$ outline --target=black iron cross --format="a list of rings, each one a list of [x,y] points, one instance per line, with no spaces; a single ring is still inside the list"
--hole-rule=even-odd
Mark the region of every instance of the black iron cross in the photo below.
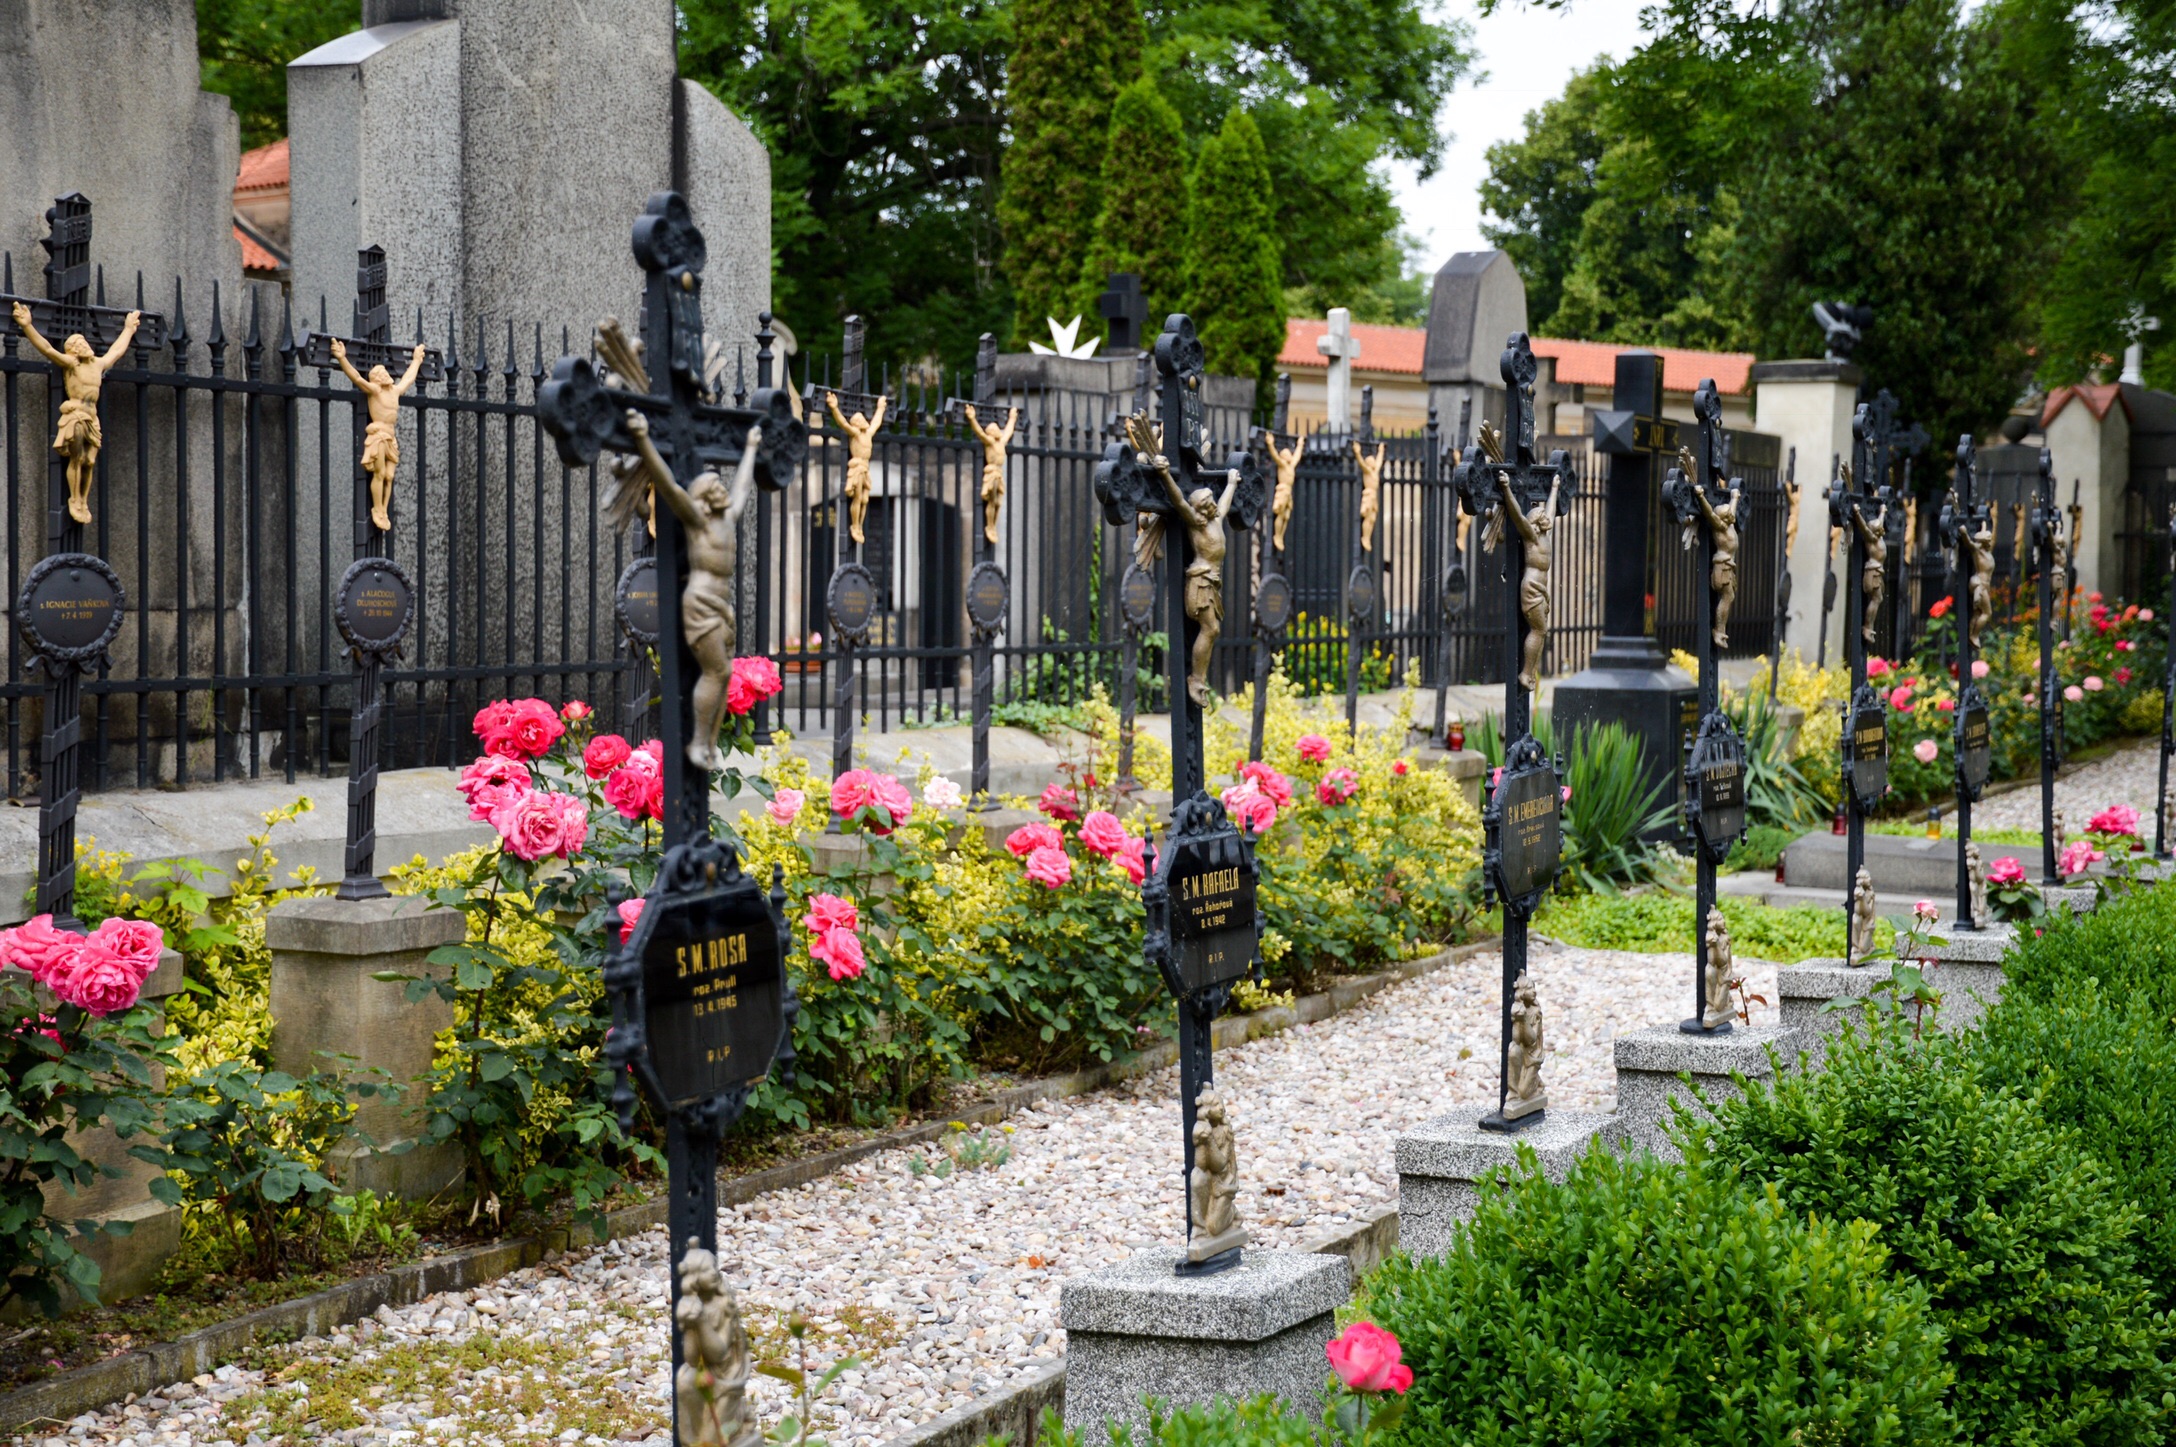
[[[1470,455],[1454,470],[1454,484],[1467,514],[1480,517],[1495,513],[1502,537],[1507,635],[1504,724],[1505,762],[1484,810],[1484,892],[1504,905],[1499,1108],[1480,1122],[1483,1129],[1515,1132],[1543,1119],[1543,1111],[1507,1118],[1508,1064],[1514,989],[1527,964],[1529,920],[1556,876],[1561,841],[1560,794],[1561,763],[1551,761],[1532,732],[1529,699],[1519,679],[1530,629],[1521,604],[1524,564],[1520,536],[1506,508],[1530,515],[1556,494],[1556,517],[1567,515],[1574,478],[1568,452],[1558,448],[1545,463],[1537,460],[1533,391],[1539,368],[1525,332],[1511,334],[1499,362],[1506,388],[1511,450],[1504,456]]]
[[[2169,649],[2164,683],[2163,714],[2155,811],[2155,857],[2164,860],[2170,857],[2172,841],[2169,837],[2168,789],[2171,754],[2176,751],[2176,649]],[[2167,524],[2167,533],[2170,597],[2168,617],[2176,620],[2176,507],[2171,507]]]
[[[1255,646],[1249,744],[1249,761],[1261,760],[1266,734],[1267,689],[1282,631],[1291,617],[1293,597],[1290,581],[1277,567],[1274,524],[1266,522],[1256,529],[1252,620]],[[1279,373],[1276,379],[1271,427],[1254,431],[1257,442],[1273,448],[1281,448],[1289,419],[1291,380],[1289,373]]]
[[[1870,563],[1882,568],[1889,587],[1899,586],[1888,561],[1895,551],[1888,541],[1903,527],[1897,493],[1887,482],[1890,443],[1894,436],[1895,399],[1885,390],[1856,408],[1853,424],[1853,462],[1850,470],[1841,472],[1829,489],[1830,524],[1847,534],[1844,632],[1851,689],[1841,744],[1847,830],[1844,907],[1849,910],[1857,876],[1864,861],[1864,823],[1887,789],[1886,702],[1867,682],[1867,634],[1872,627],[1864,585]],[[1886,528],[1882,559],[1870,559],[1860,523],[1878,515]]]
[[[684,488],[705,470],[728,472],[738,465],[750,428],[760,424],[754,479],[767,490],[780,490],[793,479],[807,456],[807,430],[783,389],[758,388],[745,408],[716,405],[705,399],[701,281],[707,246],[679,192],[654,193],[633,229],[633,253],[646,274],[643,320],[646,356],[652,360],[651,391],[606,387],[588,357],[563,356],[538,392],[537,413],[567,467],[588,467],[603,450],[633,453],[637,448],[627,415],[640,412],[648,421],[650,442]],[[693,729],[693,688],[699,670],[683,635],[679,610],[689,571],[683,530],[669,508],[655,512],[665,788],[664,836],[667,847],[708,837],[709,776],[686,760]]]
[[[972,642],[971,669],[971,751],[970,808],[980,813],[997,808],[989,793],[989,734],[994,698],[994,639],[1003,629],[1009,606],[1009,584],[978,504],[970,529],[979,559],[969,575],[965,602]],[[997,339],[986,332],[979,337],[972,404],[978,425],[999,428],[996,382]],[[944,415],[963,424],[967,420],[968,401],[954,397],[947,402]],[[979,436],[968,433],[979,444]]]
[[[2040,716],[2041,796],[2043,823],[2043,888],[2059,885],[2058,848],[2054,825],[2054,777],[2063,753],[2063,720],[2061,695],[2054,659],[2056,601],[2053,584],[2064,519],[2056,501],[2052,451],[2043,447],[2039,454],[2036,498],[2030,517],[2035,564],[2038,570],[2038,607],[2037,636],[2039,655],[2038,699]],[[2067,599],[2069,578],[2065,577],[2064,595]]]
[[[1433,736],[1448,752],[1451,748],[1448,730],[1448,691],[1454,667],[1455,622],[1467,605],[1468,576],[1454,495],[1445,522],[1449,529],[1448,548],[1450,559],[1441,580],[1441,597],[1435,620],[1440,632],[1440,654]],[[1431,401],[1428,422],[1429,496],[1435,498],[1443,481],[1445,456],[1438,445],[1438,419],[1435,405]],[[1459,424],[1455,444],[1455,458],[1464,459],[1471,437],[1472,397],[1469,393],[1461,399]]]
[[[1347,585],[1348,623],[1346,710],[1349,736],[1357,738],[1357,707],[1360,677],[1365,648],[1365,632],[1380,616],[1383,588],[1372,551],[1371,520],[1356,510],[1352,571]],[[1343,457],[1352,459],[1357,470],[1358,462],[1351,449],[1355,443],[1364,448],[1376,441],[1372,422],[1373,386],[1364,385],[1361,390],[1360,420],[1357,432],[1349,438],[1332,435],[1332,445],[1343,448]],[[1377,500],[1380,509],[1381,494],[1378,489]]]
[[[1106,353],[1139,350],[1149,313],[1147,300],[1142,291],[1140,275],[1129,272],[1109,274],[1106,290],[1097,298],[1098,314],[1108,322]]]
[[[1938,519],[1938,537],[1952,552],[1951,589],[1958,687],[1953,732],[1957,838],[1957,914],[1950,928],[1975,932],[1986,924],[1973,913],[1967,849],[1971,838],[1971,807],[1986,783],[1991,756],[1990,720],[1986,701],[1973,676],[1974,644],[1971,584],[1975,576],[1973,535],[1980,527],[1992,527],[1991,509],[1977,493],[1976,450],[1970,433],[1961,436],[1956,449],[1953,494],[1943,506]]]

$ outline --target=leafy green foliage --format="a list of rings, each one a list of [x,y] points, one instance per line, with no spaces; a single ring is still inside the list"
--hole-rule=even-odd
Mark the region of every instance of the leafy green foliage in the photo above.
[[[1159,1400],[1151,1400],[1144,1436],[1115,1423],[1107,1423],[1103,1433],[1067,1429],[1056,1409],[1047,1409],[1036,1438],[1045,1447],[1132,1447],[1145,1441],[1151,1447],[1318,1447],[1317,1429],[1289,1414],[1279,1398],[1264,1396],[1237,1403],[1222,1399],[1210,1405],[1173,1408]],[[1005,1439],[991,1437],[985,1447],[998,1447]]]
[[[1004,236],[1004,267],[1015,297],[1014,346],[1046,340],[1045,317],[1065,321],[1102,207],[1102,181],[1114,94],[1136,74],[1145,37],[1137,0],[1103,0],[1087,5],[1056,0],[1010,0],[1012,43],[1006,84],[1012,139],[1004,156],[997,214]]]
[[[1537,932],[1579,947],[1654,953],[1690,950],[1696,937],[1693,898],[1680,894],[1648,889],[1634,894],[1605,891],[1547,898],[1533,925]],[[1716,902],[1729,924],[1737,957],[1791,963],[1814,958],[1840,958],[1845,952],[1848,921],[1839,909],[1808,906],[1771,908],[1749,898],[1724,895]],[[1877,944],[1887,945],[1891,926],[1885,921],[1877,921]]]
[[[1113,103],[1107,145],[1101,162],[1101,207],[1070,309],[1094,318],[1097,299],[1112,272],[1131,272],[1140,276],[1150,334],[1160,327],[1164,315],[1178,307],[1184,279],[1189,201],[1188,149],[1180,117],[1154,81],[1144,76],[1119,91]]]
[[[1484,1189],[1475,1214],[1441,1259],[1394,1258],[1365,1282],[1358,1308],[1399,1339],[1416,1379],[1397,1441],[1424,1445],[1607,1442],[1616,1447],[1719,1447],[1726,1443],[1922,1444],[1952,1440],[1953,1422],[1942,1400],[1951,1376],[1923,1286],[1889,1276],[1872,1224],[1801,1216],[1771,1193],[1745,1192],[1727,1171],[1619,1158],[1599,1146],[1559,1186],[1543,1179],[1530,1152],[1499,1187]]]
[[[1643,837],[1670,827],[1677,815],[1676,800],[1666,799],[1663,781],[1643,783],[1641,742],[1619,724],[1611,722],[1574,731],[1568,752],[1566,779],[1572,794],[1563,806],[1563,844],[1561,874],[1566,881],[1591,889],[1649,882],[1659,877],[1665,866]]]
[[[1849,1028],[1829,1043],[1825,1071],[1786,1073],[1715,1107],[1712,1125],[1681,1111],[1676,1129],[1693,1161],[1741,1174],[1813,1220],[1855,1220],[1876,1226],[1896,1272],[1924,1286],[1934,1322],[1947,1334],[1956,1383],[1950,1401],[1966,1441],[1999,1444],[2051,1442],[2159,1443],[2176,1413],[2176,1374],[2169,1361],[2176,1334],[2154,1307],[2132,1243],[2142,1220],[2113,1175],[2042,1114],[2038,1090],[1989,1089],[1967,1066],[1968,1046],[1939,1033],[1917,1039],[1900,1021],[1868,1011],[1866,1034]]]
[[[1496,142],[1486,152],[1490,170],[1479,188],[1483,213],[1498,219],[1481,223],[1484,236],[1510,255],[1527,287],[1528,315],[1546,327],[1559,311],[1566,280],[1578,259],[1583,215],[1595,199],[1597,170],[1606,150],[1604,116],[1610,77],[1606,68],[1593,68],[1573,75],[1562,94],[1526,115],[1524,139]]]
[[[1745,796],[1748,828],[1795,829],[1820,821],[1827,811],[1825,800],[1791,758],[1780,726],[1779,709],[1769,702],[1765,690],[1753,689],[1739,696],[1727,710],[1745,745],[1746,763]]]
[[[1749,826],[1745,837],[1733,846],[1722,867],[1726,871],[1743,871],[1764,872],[1773,870],[1780,861],[1784,850],[1805,832],[1803,827],[1757,824]]]
[[[286,66],[291,60],[358,27],[358,6],[351,0],[195,0],[202,89],[229,97],[240,122],[240,144],[244,150],[264,145],[287,135]]]
[[[1234,106],[1219,131],[1203,145],[1193,180],[1194,202],[1188,228],[1184,309],[1192,316],[1206,349],[1210,371],[1257,379],[1257,407],[1269,398],[1276,359],[1285,339],[1280,240],[1274,228],[1268,161],[1260,130],[1249,112]]]

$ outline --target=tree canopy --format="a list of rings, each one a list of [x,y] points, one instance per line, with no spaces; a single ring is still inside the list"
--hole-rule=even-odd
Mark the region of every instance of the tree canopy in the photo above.
[[[240,123],[240,144],[246,150],[264,145],[287,135],[285,66],[291,60],[358,27],[360,10],[354,0],[196,0],[202,89],[230,98]]]
[[[1273,225],[1268,161],[1259,130],[1248,111],[1234,106],[1217,134],[1203,146],[1194,182],[1194,203],[1188,230],[1183,309],[1193,318],[1202,338],[1210,371],[1257,379],[1257,403],[1266,402],[1274,376],[1274,364],[1286,334],[1279,239]]]

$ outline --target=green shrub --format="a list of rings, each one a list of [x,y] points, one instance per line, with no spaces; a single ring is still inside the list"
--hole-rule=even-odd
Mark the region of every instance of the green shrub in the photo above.
[[[1209,1406],[1189,1406],[1172,1411],[1160,1402],[1151,1404],[1146,1441],[1153,1447],[1318,1447],[1317,1429],[1287,1414],[1277,1398],[1266,1396],[1235,1404],[1221,1400]],[[1107,1423],[1100,1433],[1066,1429],[1054,1408],[1046,1412],[1036,1440],[1045,1447],[1130,1447],[1141,1440],[1116,1423]],[[1004,1438],[993,1438],[988,1441],[1001,1447]]]
[[[1775,869],[1785,849],[1807,831],[1803,827],[1774,825],[1751,825],[1746,836],[1733,846],[1723,866],[1725,871],[1753,871],[1765,873]]]
[[[2165,1010],[2114,995],[2089,980],[2055,1002],[2008,996],[1985,1018],[1971,1061],[1988,1088],[2038,1094],[2043,1115],[2064,1128],[2103,1165],[2143,1218],[2137,1241],[2138,1263],[2163,1309],[2176,1309],[2176,1022]]]
[[[1921,1444],[1953,1440],[1954,1422],[1942,1400],[1952,1377],[1921,1285],[1889,1276],[1871,1224],[1806,1218],[1769,1194],[1746,1193],[1727,1172],[1618,1158],[1598,1147],[1558,1186],[1528,1171],[1483,1192],[1476,1214],[1442,1260],[1394,1259],[1368,1279],[1359,1309],[1399,1339],[1416,1379],[1396,1441],[1417,1444],[1607,1444],[1611,1447],[1703,1447],[1707,1444]]]
[[[1916,1040],[1902,1023],[1870,1016],[1867,1033],[1849,1027],[1828,1046],[1826,1070],[1789,1074],[1716,1107],[1712,1124],[1681,1113],[1677,1130],[1691,1159],[1733,1171],[1810,1219],[1872,1222],[1897,1274],[1924,1287],[1957,1378],[1951,1401],[1965,1441],[1993,1444],[2157,1444],[2176,1413],[2171,1324],[2156,1314],[2132,1244],[2140,1216],[2109,1173],[2041,1115],[2039,1095],[1988,1088],[1966,1066],[1967,1043],[1939,1034]]]
[[[2004,1001],[2051,1003],[2072,997],[2086,982],[2098,980],[2110,998],[2137,1000],[2166,1016],[2176,1016],[2176,889],[2154,888],[2117,896],[2087,915],[2046,917],[2037,936],[2024,939],[2005,961]]]
[[[1546,899],[1533,924],[1538,932],[1576,947],[1643,952],[1691,951],[1694,934],[1694,900],[1684,895],[1654,890],[1628,894],[1608,892]],[[1768,907],[1752,899],[1725,895],[1716,901],[1730,926],[1735,950],[1740,957],[1788,964],[1811,958],[1840,958],[1844,953],[1848,922],[1839,909],[1810,906]],[[1886,948],[1894,931],[1885,920],[1877,922],[1877,944]]]

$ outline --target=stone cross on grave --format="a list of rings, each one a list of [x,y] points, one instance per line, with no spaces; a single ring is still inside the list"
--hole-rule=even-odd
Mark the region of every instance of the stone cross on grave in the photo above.
[[[1991,719],[1987,701],[1973,677],[1973,664],[1985,624],[1990,620],[1994,541],[1992,510],[1977,491],[1976,450],[1970,434],[1964,434],[1956,447],[1953,494],[1940,511],[1937,530],[1942,543],[1953,550],[1952,587],[1958,690],[1953,725],[1958,871],[1957,916],[1950,927],[1970,932],[1984,928],[1988,922],[1978,916],[1968,853],[1971,849],[1971,808],[1988,782],[1991,763]]]
[[[1568,491],[1575,482],[1569,454],[1559,448],[1545,463],[1537,460],[1533,391],[1539,368],[1526,333],[1512,333],[1499,361],[1507,395],[1510,448],[1485,427],[1482,443],[1455,468],[1453,482],[1466,514],[1485,519],[1484,549],[1503,547],[1506,619],[1504,765],[1484,809],[1483,885],[1485,897],[1503,903],[1503,963],[1499,1107],[1478,1124],[1489,1131],[1518,1131],[1542,1120],[1546,1101],[1536,1070],[1520,1069],[1517,1094],[1513,1093],[1513,1009],[1527,968],[1528,921],[1557,876],[1561,843],[1561,760],[1551,761],[1532,732],[1529,693],[1537,688],[1551,610],[1552,531],[1569,509]]]
[[[1352,363],[1360,356],[1361,344],[1352,334],[1349,308],[1337,307],[1327,311],[1327,331],[1316,342],[1317,351],[1329,359],[1326,380],[1326,430],[1338,434],[1349,432],[1352,426],[1352,404],[1351,381]]]
[[[1672,467],[1662,492],[1682,531],[1684,546],[1698,548],[1700,617],[1706,625],[1695,630],[1699,663],[1697,732],[1686,741],[1683,777],[1686,820],[1692,834],[1696,861],[1696,906],[1694,914],[1695,998],[1693,1014],[1679,1025],[1687,1034],[1726,1033],[1732,1029],[1728,932],[1710,938],[1709,922],[1716,898],[1716,869],[1746,830],[1746,753],[1744,743],[1720,703],[1717,652],[1727,634],[1729,608],[1736,591],[1743,483],[1728,475],[1721,434],[1719,396],[1713,379],[1702,380],[1693,400],[1699,433],[1690,468]]]
[[[2059,885],[2058,852],[2060,845],[2055,825],[2054,779],[2064,755],[2062,694],[2055,663],[2055,615],[2057,604],[2055,574],[2062,567],[2063,515],[2057,503],[2052,452],[2044,446],[2039,453],[2037,487],[2030,518],[2034,563],[2038,573],[2038,609],[2037,632],[2039,663],[2037,691],[2040,719],[2041,800],[2043,823],[2043,888]]]
[[[1111,527],[1136,521],[1151,532],[1137,567],[1145,570],[1165,543],[1166,617],[1174,627],[1169,650],[1174,809],[1164,847],[1147,859],[1145,953],[1177,997],[1185,1169],[1190,1182],[1195,1166],[1196,1100],[1213,1085],[1211,1027],[1235,983],[1259,971],[1256,871],[1251,835],[1242,836],[1206,789],[1202,728],[1208,664],[1222,621],[1226,523],[1247,529],[1261,522],[1265,488],[1252,450],[1231,451],[1213,467],[1203,419],[1204,352],[1190,317],[1173,313],[1156,342],[1155,363],[1161,382],[1160,427],[1137,411],[1096,468],[1095,492]],[[1189,1250],[1177,1269],[1182,1274],[1208,1273],[1237,1264],[1245,1236],[1240,1227],[1196,1241],[1189,1212]]]
[[[1845,888],[1848,909],[1864,862],[1864,824],[1886,793],[1888,780],[1887,706],[1883,695],[1868,684],[1867,663],[1887,582],[1888,537],[1903,524],[1896,491],[1887,484],[1890,442],[1895,435],[1895,398],[1885,390],[1857,407],[1853,423],[1853,460],[1840,469],[1829,490],[1829,523],[1847,538],[1845,640],[1851,690],[1843,721],[1841,769],[1847,820]]]
[[[667,1119],[671,1291],[677,1317],[686,1260],[715,1260],[718,1143],[776,1060],[790,1060],[795,999],[785,965],[792,943],[777,871],[768,895],[742,870],[737,849],[714,836],[709,812],[710,770],[698,761],[716,742],[696,737],[696,683],[722,689],[725,679],[698,662],[697,642],[709,649],[722,623],[728,654],[735,624],[715,617],[710,599],[736,597],[737,543],[710,530],[735,531],[731,512],[692,502],[712,522],[697,533],[678,505],[655,506],[665,784],[664,855],[636,928],[611,956],[603,973],[614,1015],[606,1050],[616,1081],[612,1098],[623,1124],[631,1124],[637,1084]],[[734,470],[749,456],[754,483],[776,492],[806,459],[807,433],[784,390],[760,386],[745,407],[721,405],[705,396],[701,285],[707,246],[680,193],[654,193],[633,227],[632,250],[645,275],[642,327],[651,388],[643,391],[606,387],[587,357],[562,356],[538,394],[537,413],[567,467],[588,467],[603,450],[642,455],[660,504],[670,487],[689,497],[702,472]],[[686,1343],[673,1331],[673,1366],[678,1373]],[[694,1424],[680,1421],[675,1440],[690,1441]]]
[[[1145,327],[1149,314],[1147,300],[1142,291],[1140,276],[1129,271],[1109,274],[1106,289],[1097,298],[1098,313],[1107,323],[1106,355],[1124,351],[1138,351],[1141,347]]]
[[[57,928],[82,932],[75,914],[76,818],[80,796],[81,680],[99,667],[125,619],[127,603],[119,576],[105,560],[84,549],[88,499],[102,437],[98,419],[106,373],[133,347],[137,367],[168,338],[160,314],[105,307],[101,270],[94,301],[91,202],[71,191],[47,210],[45,298],[14,296],[11,264],[0,284],[0,336],[10,357],[24,339],[55,368],[47,387],[48,434],[55,438],[48,475],[48,554],[30,570],[14,603],[14,622],[46,678],[42,702],[43,730],[39,748],[39,852],[34,912],[51,915]]]

